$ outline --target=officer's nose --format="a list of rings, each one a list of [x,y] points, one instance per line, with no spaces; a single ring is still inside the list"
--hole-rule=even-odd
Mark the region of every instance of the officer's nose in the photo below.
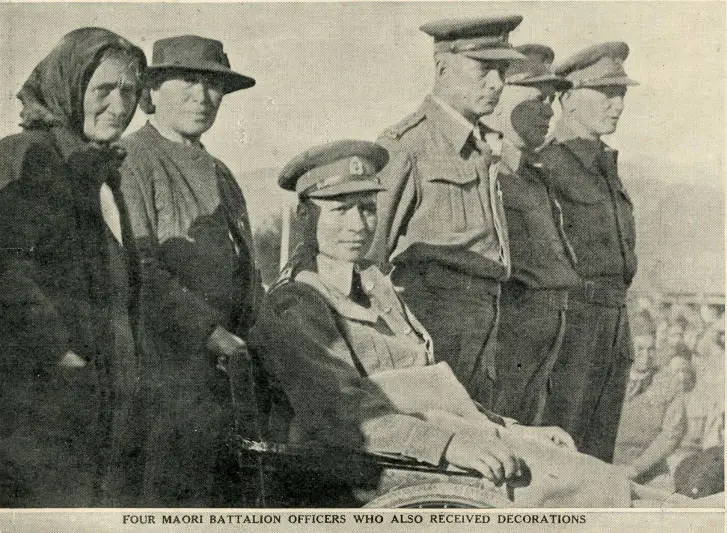
[[[486,74],[485,79],[485,85],[487,89],[500,94],[504,87],[504,81],[502,75],[498,69],[492,69]]]
[[[620,96],[613,96],[610,100],[610,106],[612,110],[616,112],[620,115],[624,109],[624,97],[619,95]]]
[[[354,232],[362,232],[366,230],[366,225],[363,212],[355,206],[347,210],[345,218],[345,226],[349,231]]]

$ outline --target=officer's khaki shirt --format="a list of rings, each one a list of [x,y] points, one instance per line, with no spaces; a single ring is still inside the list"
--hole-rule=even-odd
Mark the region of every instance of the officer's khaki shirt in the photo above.
[[[378,194],[377,202],[379,221],[372,253],[380,260],[389,260],[395,264],[410,264],[433,261],[470,275],[503,280],[509,275],[510,264],[506,225],[496,173],[490,171],[492,161],[491,154],[482,155],[477,149],[473,134],[474,126],[441,101],[429,95],[418,111],[384,132],[377,141],[391,152],[390,164],[378,175],[387,190]]]

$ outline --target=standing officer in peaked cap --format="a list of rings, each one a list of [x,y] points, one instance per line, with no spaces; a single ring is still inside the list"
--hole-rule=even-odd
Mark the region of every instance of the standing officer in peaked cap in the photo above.
[[[241,496],[229,474],[234,460],[224,448],[223,434],[232,417],[223,365],[215,363],[238,356],[244,348],[244,339],[255,314],[257,297],[263,292],[255,265],[254,250],[245,200],[232,173],[223,162],[211,155],[201,142],[201,136],[211,128],[226,94],[253,86],[256,80],[232,70],[221,41],[193,35],[185,35],[158,40],[153,47],[153,60],[145,75],[145,87],[140,106],[150,117],[148,123],[122,141],[128,154],[121,168],[123,190],[131,218],[133,231],[142,257],[144,290],[143,313],[155,359],[148,361],[145,370],[151,427],[147,449],[144,503],[149,506],[184,506],[205,507],[239,504]]]
[[[484,404],[490,404],[491,381],[494,376],[494,353],[500,283],[509,277],[510,264],[507,234],[492,151],[485,139],[486,130],[479,122],[480,118],[493,112],[503,87],[503,74],[510,63],[524,59],[508,42],[509,33],[523,20],[519,15],[495,18],[446,20],[425,24],[420,29],[434,38],[435,79],[433,88],[419,109],[382,133],[378,142],[390,151],[392,160],[380,177],[387,190],[378,195],[379,222],[373,250],[382,258],[394,264],[392,280],[403,289],[403,297],[432,336],[439,357],[447,362],[474,398]]]
[[[560,204],[554,197],[537,152],[545,140],[553,113],[551,105],[557,93],[570,89],[571,82],[551,72],[546,62],[549,48],[541,45],[518,47],[528,58],[511,66],[506,73],[506,84],[493,117],[495,126],[503,135],[499,176],[508,226],[512,265],[512,277],[502,285],[501,316],[498,334],[496,365],[496,411],[526,424],[541,424],[550,373],[559,353],[565,327],[568,289],[579,284],[572,248],[565,234]]]
[[[537,43],[530,43],[521,45],[515,47],[516,50],[535,62],[543,63],[546,67],[551,68],[555,58],[555,53],[549,46]]]
[[[562,209],[566,235],[573,248],[580,285],[569,292],[569,317],[561,353],[552,375],[553,390],[546,407],[545,422],[559,425],[571,433],[580,450],[607,461],[612,461],[615,439],[632,357],[631,341],[625,302],[627,290],[636,271],[635,233],[632,203],[617,173],[617,152],[606,145],[600,137],[613,133],[624,108],[627,86],[638,84],[625,75],[623,63],[630,51],[624,42],[608,42],[587,48],[557,65],[555,71],[569,80],[574,86],[561,96],[562,114],[551,139],[541,152],[541,160],[549,177],[551,187]]]

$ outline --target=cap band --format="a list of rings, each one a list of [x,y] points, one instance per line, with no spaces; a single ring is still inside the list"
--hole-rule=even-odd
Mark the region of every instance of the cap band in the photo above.
[[[310,170],[298,178],[296,185],[296,190],[299,194],[303,195],[339,184],[348,181],[364,181],[361,176],[372,176],[376,183],[379,184],[379,180],[375,177],[376,171],[375,165],[366,158],[356,156],[352,156],[324,165],[318,166]]]
[[[435,52],[443,52],[458,53],[475,51],[490,48],[509,48],[508,33],[499,35],[464,39],[435,41],[434,46]]]
[[[354,183],[369,183],[374,187],[379,187],[381,184],[380,178],[374,176],[368,179],[361,179],[360,176],[345,175],[343,176],[333,176],[312,185],[301,191],[298,191],[299,196],[307,196],[317,191],[333,187],[333,186],[349,182]]]
[[[618,58],[606,56],[585,68],[574,71],[567,75],[567,79],[573,83],[573,88],[592,86],[598,86],[599,82],[609,80],[621,78],[626,78],[626,73],[623,67],[622,61]]]

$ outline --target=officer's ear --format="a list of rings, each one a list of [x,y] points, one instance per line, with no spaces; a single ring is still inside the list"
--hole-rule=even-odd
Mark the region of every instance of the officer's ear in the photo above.
[[[444,74],[448,66],[447,63],[447,58],[445,54],[441,53],[437,53],[434,55],[435,65],[435,74],[437,78],[442,77]]]
[[[564,112],[572,112],[573,108],[574,108],[573,103],[573,99],[574,93],[570,89],[561,93],[559,99],[561,107]]]

